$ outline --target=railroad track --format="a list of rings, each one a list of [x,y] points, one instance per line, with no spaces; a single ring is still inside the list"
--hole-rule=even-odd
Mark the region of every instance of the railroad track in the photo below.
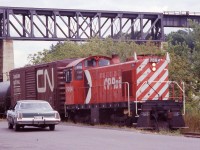
[[[184,132],[186,133],[181,133],[186,137],[199,138],[200,138],[200,133],[190,132]]]

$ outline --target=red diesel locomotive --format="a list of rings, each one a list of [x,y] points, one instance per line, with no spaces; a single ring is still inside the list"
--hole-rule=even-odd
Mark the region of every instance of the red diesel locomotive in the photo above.
[[[184,107],[184,85],[179,85],[175,82],[169,81],[168,76],[168,64],[170,61],[169,54],[163,57],[159,56],[143,55],[138,56],[135,54],[133,58],[131,58],[125,62],[121,63],[116,55],[111,58],[102,56],[94,56],[78,59],[68,64],[65,70],[65,99],[65,115],[75,121],[80,121],[89,122],[93,124],[98,123],[110,122],[111,123],[115,122],[122,123],[129,125],[136,123],[138,128],[155,128],[162,125],[172,128],[180,128],[185,127],[185,125],[182,114],[182,107]]]

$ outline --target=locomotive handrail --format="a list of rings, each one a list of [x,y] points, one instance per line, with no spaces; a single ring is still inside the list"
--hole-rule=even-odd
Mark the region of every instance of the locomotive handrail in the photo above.
[[[140,88],[136,91],[136,97],[135,101],[136,105],[135,104],[136,108],[136,116],[134,117],[139,117],[138,112],[138,104],[137,106],[138,102],[137,99],[137,94],[139,90],[143,87],[143,85],[147,83],[147,81],[143,82],[143,83]]]
[[[120,85],[124,84],[127,85],[127,90],[128,88],[127,95],[128,109],[128,116],[131,116],[130,105],[130,87],[129,82],[122,82],[118,83],[113,83],[110,85],[122,84]],[[104,84],[103,86],[105,86]]]
[[[135,101],[136,105],[136,116],[134,117],[139,117],[138,112],[138,108],[137,110],[138,106],[138,99],[137,95],[138,91],[142,88],[144,84],[146,84],[150,82],[151,83],[156,83],[160,82],[161,83],[170,83],[168,84],[172,83],[176,84],[182,92],[183,94],[183,111],[182,115],[185,115],[185,89],[184,82],[181,83],[183,87],[182,89],[181,86],[175,81],[145,81],[136,92],[136,97]]]
[[[113,85],[122,84],[120,85],[124,84],[127,85],[127,91],[128,89],[127,93],[127,97],[128,109],[128,116],[131,116],[130,105],[130,87],[129,82],[122,82],[118,83],[114,83],[110,84]],[[106,86],[104,85],[103,85],[101,86]],[[94,86],[93,85],[93,87],[94,87]]]
[[[131,116],[130,103],[130,87],[129,82],[120,82],[118,83],[112,83],[109,85],[113,85],[122,84],[120,85],[124,84],[127,85],[127,96],[128,110],[128,116]],[[105,85],[91,86],[91,88],[100,87],[102,87],[106,85],[105,83]],[[66,118],[68,114],[66,114],[66,107],[64,104],[65,116]],[[81,88],[89,88],[87,87],[78,87]],[[74,90],[73,88],[72,90]]]
[[[131,116],[130,107],[130,87],[128,82],[122,82],[123,85],[123,83],[127,85],[128,91],[127,93],[128,97],[128,101],[127,99],[128,103],[128,116]]]

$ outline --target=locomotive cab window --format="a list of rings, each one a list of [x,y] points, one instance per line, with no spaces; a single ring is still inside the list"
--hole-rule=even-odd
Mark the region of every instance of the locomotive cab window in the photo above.
[[[75,74],[75,79],[78,80],[82,80],[83,78],[83,70],[82,63],[80,63],[76,65],[74,69],[74,74],[75,72],[74,76]]]
[[[95,67],[96,65],[96,60],[94,58],[90,58],[92,59],[85,60],[84,64],[86,68],[87,67]]]
[[[99,66],[106,66],[110,65],[110,60],[108,60],[103,58],[99,60]]]
[[[72,69],[67,69],[65,72],[65,79],[67,83],[70,83],[72,80]]]

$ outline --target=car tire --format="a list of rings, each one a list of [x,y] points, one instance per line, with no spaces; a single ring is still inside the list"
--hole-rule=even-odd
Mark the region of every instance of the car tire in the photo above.
[[[15,123],[14,129],[15,131],[19,131],[20,129],[20,125],[16,124]]]
[[[55,129],[55,125],[49,125],[49,129],[52,131],[56,130]]]
[[[12,124],[8,122],[8,129],[13,129],[13,124]]]

